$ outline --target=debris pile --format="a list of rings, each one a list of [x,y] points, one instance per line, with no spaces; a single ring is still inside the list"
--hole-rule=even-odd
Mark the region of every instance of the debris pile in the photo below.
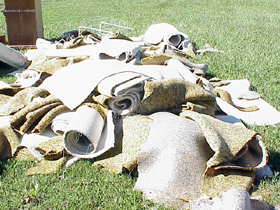
[[[148,199],[165,206],[180,209],[200,209],[199,204],[210,207],[220,205],[221,209],[226,205],[219,197],[226,196],[234,189],[239,189],[240,196],[232,199],[244,199],[243,209],[253,209],[257,201],[251,201],[248,193],[256,175],[261,169],[271,172],[267,165],[268,155],[261,136],[243,125],[241,120],[250,124],[263,125],[280,123],[280,113],[264,101],[257,93],[253,93],[247,80],[222,81],[216,78],[206,79],[207,64],[194,64],[189,58],[208,52],[223,52],[206,45],[204,49],[196,50],[186,34],[182,33],[173,26],[165,23],[150,25],[144,35],[137,37],[128,37],[120,33],[114,34],[103,34],[86,31],[79,33],[66,33],[61,37],[65,41],[53,42],[38,38],[36,50],[28,50],[25,55],[31,63],[16,73],[17,81],[13,84],[1,84],[0,95],[1,100],[0,115],[0,144],[1,158],[29,159],[39,159],[40,163],[27,171],[27,175],[55,173],[59,167],[65,167],[81,158],[94,159],[93,166],[119,174],[127,170],[138,173],[138,179],[135,188],[143,192]],[[216,205],[210,197],[217,198]]]

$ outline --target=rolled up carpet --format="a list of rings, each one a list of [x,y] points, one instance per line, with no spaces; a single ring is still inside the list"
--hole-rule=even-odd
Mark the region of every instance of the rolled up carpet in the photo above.
[[[65,133],[64,134],[64,144],[66,149],[70,154],[81,155],[89,155],[90,153],[94,153],[97,147],[98,142],[101,136],[102,131],[104,127],[105,122],[101,115],[94,109],[90,108],[86,106],[82,106],[77,109],[74,115],[72,120],[71,120]]]
[[[108,104],[109,108],[113,110],[117,115],[121,115],[124,116],[134,112],[137,108],[143,96],[143,86],[144,86],[142,82],[139,82],[141,83],[135,85],[129,89],[119,92],[117,96],[115,97],[113,97],[108,100]]]
[[[144,40],[145,38],[146,43],[151,44],[158,44],[162,41],[173,47],[178,47],[182,42],[183,41],[188,41],[188,36],[180,32],[172,25],[165,23],[161,23],[157,24],[154,24],[150,26],[149,26],[144,35]]]
[[[63,135],[63,134],[66,130],[73,116],[74,112],[66,111],[64,112],[62,112],[53,118],[51,122],[51,128],[54,133],[58,135]]]
[[[125,93],[117,97],[109,99],[108,102],[109,107],[117,113],[117,115],[121,116],[125,116],[131,113],[136,110],[137,107],[140,102],[141,98],[136,92],[131,91],[126,93]]]
[[[105,120],[99,112],[95,109],[89,107],[85,105],[83,105],[78,108],[74,114],[72,119],[69,124],[63,136],[64,146],[67,151],[71,154],[83,158],[92,158],[92,156],[96,150],[104,128]]]
[[[143,97],[144,81],[152,79],[150,77],[139,73],[126,71],[111,75],[102,80],[98,85],[98,91],[101,93],[110,97],[108,100],[108,106],[112,111],[118,115],[123,115],[121,116],[127,115],[135,111]]]

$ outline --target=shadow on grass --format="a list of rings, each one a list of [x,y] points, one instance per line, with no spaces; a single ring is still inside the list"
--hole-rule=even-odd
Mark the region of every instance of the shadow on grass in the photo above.
[[[280,161],[279,163],[280,157],[280,151],[270,150],[269,163],[269,164],[271,168],[275,173],[280,172]]]
[[[6,170],[7,166],[7,161],[0,161],[0,176],[2,176],[3,172]]]
[[[217,75],[213,73],[209,72],[207,72],[205,76],[206,79],[210,79],[216,77],[217,77]]]
[[[251,85],[250,88],[252,91],[256,91],[257,93],[258,90],[256,86]]]
[[[273,182],[273,179],[279,179],[280,167],[279,158],[280,160],[280,152],[278,151],[270,151],[269,159],[269,163],[268,164],[272,171],[273,171],[274,177],[270,178],[268,177],[264,177],[260,179],[256,179],[254,180],[254,184],[255,186],[259,186],[261,183],[272,182]]]
[[[8,65],[5,63],[1,61],[0,62],[0,78],[4,77],[7,74],[16,70],[17,69],[13,67]]]

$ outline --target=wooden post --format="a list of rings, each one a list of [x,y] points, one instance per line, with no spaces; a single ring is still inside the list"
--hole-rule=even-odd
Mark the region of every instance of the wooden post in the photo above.
[[[41,0],[5,0],[5,8],[3,12],[6,18],[7,29],[8,39],[8,44],[11,46],[34,46],[38,37],[43,38],[43,26],[42,19]]]

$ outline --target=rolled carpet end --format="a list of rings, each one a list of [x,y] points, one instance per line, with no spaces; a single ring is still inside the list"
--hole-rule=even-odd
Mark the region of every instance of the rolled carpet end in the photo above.
[[[64,134],[63,137],[64,146],[68,153],[75,156],[82,158],[92,158],[95,152],[103,130],[105,123],[105,121],[98,111],[87,106],[85,105],[78,108],[69,124],[67,129]]]
[[[64,142],[68,151],[69,152],[74,155],[77,156],[85,156],[89,155],[95,151],[96,149],[96,147],[90,139],[82,133],[78,131],[74,130],[73,130],[66,132],[65,139],[64,137],[65,142]]]

